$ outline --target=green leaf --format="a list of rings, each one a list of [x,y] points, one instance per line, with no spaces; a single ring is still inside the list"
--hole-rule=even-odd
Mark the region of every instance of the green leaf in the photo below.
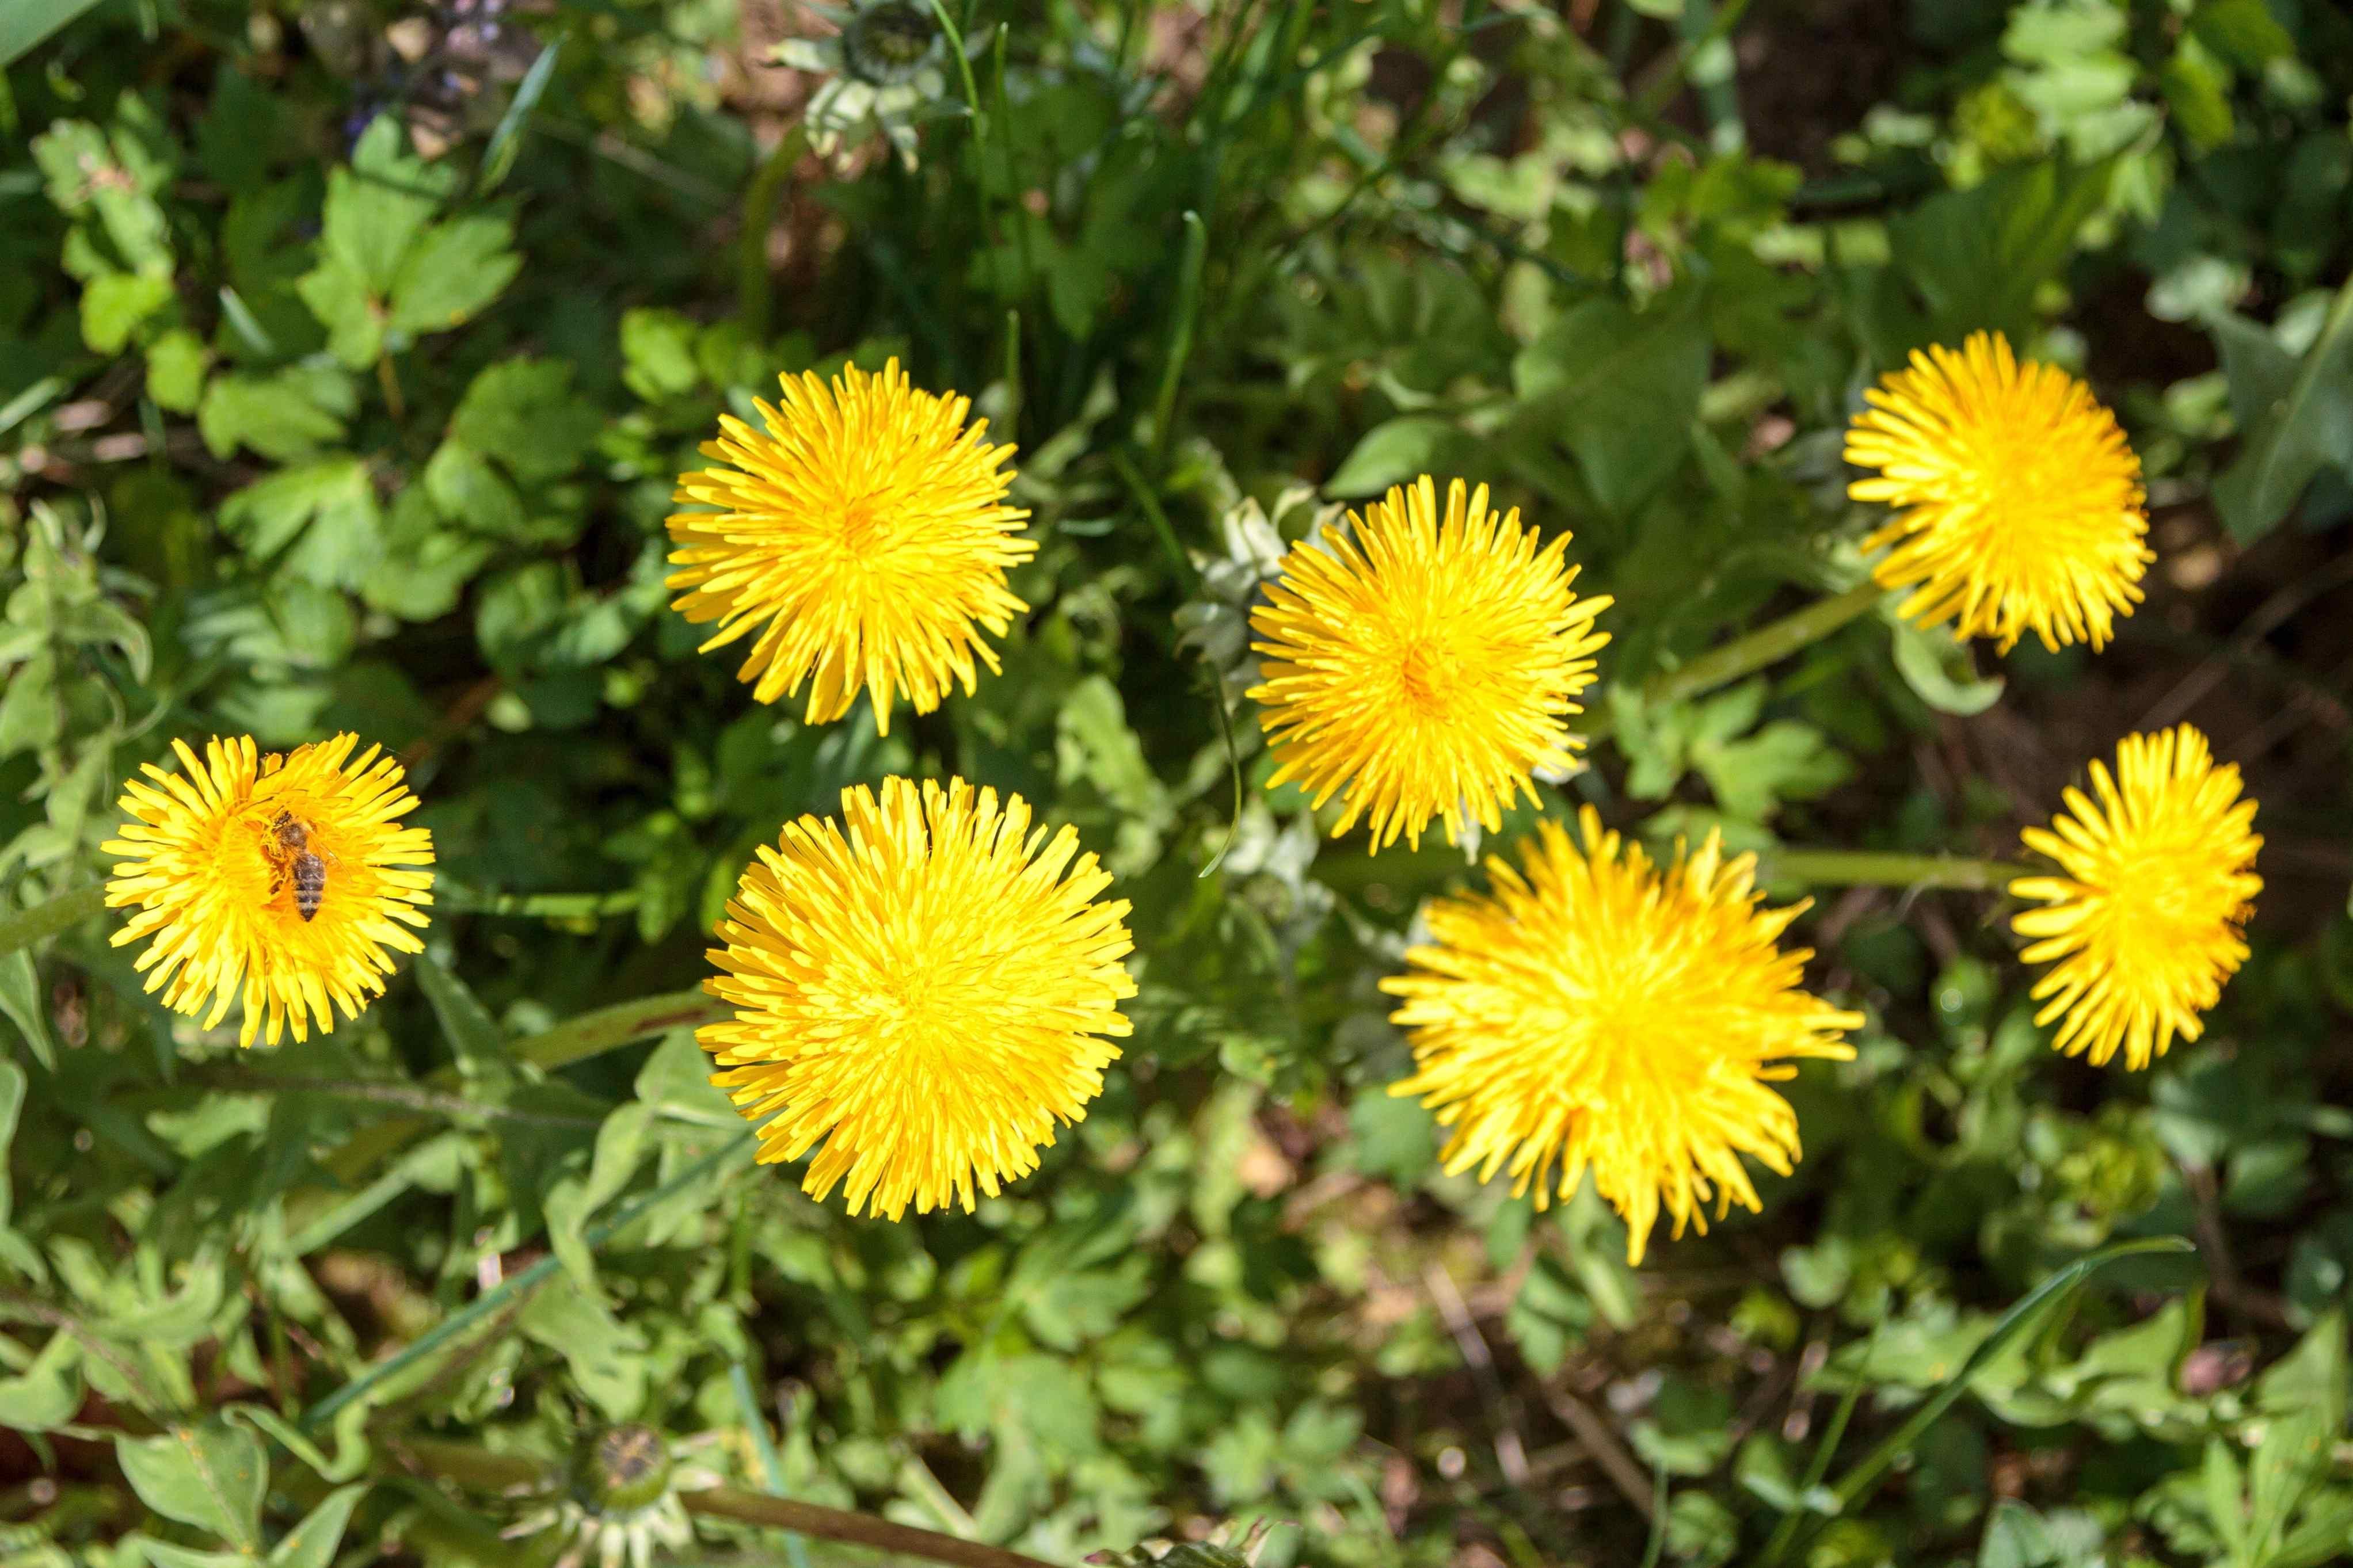
[[[498,460],[523,484],[543,483],[563,477],[575,468],[595,439],[602,419],[594,406],[572,395],[572,367],[560,362],[515,358],[496,363],[474,377],[451,420],[448,433],[476,452]]]
[[[1430,416],[1414,415],[1390,420],[1375,427],[1359,441],[1324,486],[1326,494],[1342,498],[1378,496],[1394,485],[1407,484],[1424,474],[1443,475],[1460,468],[1472,447],[1472,440],[1451,421]]]
[[[147,349],[147,392],[158,406],[170,413],[191,414],[199,406],[211,355],[200,339],[185,328],[174,328],[160,335]]]
[[[355,370],[372,365],[382,353],[385,322],[384,306],[371,291],[366,278],[341,258],[330,255],[296,282],[295,290],[314,317],[328,329],[328,350],[339,362]]]
[[[384,556],[381,517],[373,480],[363,459],[344,455],[280,471],[232,495],[219,509],[222,525],[255,561],[272,561],[284,574],[324,587],[357,587]]]
[[[339,1488],[327,1495],[294,1529],[283,1537],[268,1560],[271,1568],[329,1568],[345,1531],[351,1514],[370,1483],[359,1482]]]
[[[620,324],[619,339],[625,363],[622,381],[642,402],[659,402],[693,390],[702,379],[695,351],[698,329],[694,321],[677,311],[649,308],[634,308],[624,312]]]
[[[2161,85],[2177,123],[2196,150],[2206,153],[2229,142],[2235,129],[2229,96],[2229,74],[2194,36],[2183,37],[2161,73]]]
[[[2020,338],[2030,322],[2034,294],[2064,264],[2081,227],[2105,201],[2114,163],[2105,160],[2084,167],[2049,161],[1999,173],[1973,188],[1937,195],[1888,226],[1893,255],[1929,306],[1928,340],[1956,343],[1972,329],[2000,329]]]
[[[372,608],[412,621],[433,620],[455,608],[467,584],[491,555],[491,544],[465,531],[442,525],[425,487],[413,486],[395,499],[386,530],[384,556],[359,586],[362,599]]]
[[[453,438],[442,442],[423,474],[426,492],[442,517],[479,532],[507,539],[522,539],[529,522],[522,500],[509,481],[487,460],[465,442]]]
[[[212,1532],[248,1554],[258,1554],[260,1545],[259,1515],[268,1477],[266,1456],[260,1443],[251,1433],[220,1424],[174,1426],[153,1438],[116,1437],[117,1460],[140,1499],[157,1513]]]
[[[53,744],[62,736],[66,716],[58,698],[56,653],[47,646],[9,673],[5,691],[0,691],[0,757],[41,750]]]
[[[498,296],[520,270],[522,258],[510,247],[513,236],[512,223],[502,217],[473,216],[433,226],[413,247],[391,286],[390,326],[411,334],[443,331],[462,324]]]
[[[2295,41],[2273,15],[2265,0],[2202,0],[2189,17],[2189,29],[2204,46],[2245,72],[2260,72],[2274,60],[2295,55]]]
[[[158,1540],[135,1532],[124,1540],[124,1545],[141,1555],[131,1560],[135,1563],[142,1560],[153,1568],[243,1568],[257,1560],[246,1552],[215,1552],[191,1548]]]
[[[552,76],[561,52],[562,39],[547,44],[527,71],[485,148],[475,182],[478,194],[488,194],[502,183],[519,153],[524,132]]]
[[[298,365],[267,377],[241,374],[217,375],[206,387],[197,412],[198,427],[206,445],[216,458],[227,458],[240,444],[274,461],[284,462],[305,457],[340,439],[356,400],[346,380],[330,365],[325,375]]]
[[[644,1335],[619,1323],[601,1300],[569,1274],[562,1274],[534,1295],[517,1320],[523,1335],[562,1354],[581,1393],[611,1420],[624,1420],[637,1415],[644,1398],[649,1367]]]
[[[55,1332],[20,1375],[0,1379],[0,1426],[19,1433],[49,1431],[72,1421],[81,1406],[85,1390],[79,1369],[83,1351],[79,1341],[70,1332]]]
[[[503,1033],[468,985],[427,954],[418,954],[415,961],[416,973],[463,1074],[470,1078],[506,1069],[510,1057]]]
[[[44,1068],[55,1072],[57,1065],[56,1047],[48,1030],[47,1011],[40,995],[39,982],[30,949],[20,948],[0,956],[0,1015],[5,1015],[21,1034],[35,1058]],[[0,1215],[5,1215],[5,1205],[0,1205]]]
[[[84,341],[93,351],[109,355],[121,352],[139,325],[175,299],[173,279],[167,274],[107,272],[89,281],[80,300],[80,321]]]
[[[11,1216],[13,1197],[7,1156],[14,1139],[27,1086],[26,1073],[14,1062],[0,1058],[0,1228],[5,1227]],[[54,1073],[54,1063],[46,1061],[42,1064]]]
[[[1591,299],[1565,312],[1513,361],[1513,382],[1523,406],[1514,420],[1514,430],[1545,434],[1566,444],[1577,458],[1588,486],[1604,508],[1622,517],[1635,509],[1685,460],[1707,374],[1710,340],[1695,290],[1641,313],[1613,299]]]
[[[2353,281],[2341,288],[2315,342],[2299,359],[2291,358],[2267,331],[2232,314],[2219,315],[2212,323],[2242,441],[2239,455],[2212,488],[2217,509],[2233,538],[2243,545],[2265,534],[2287,514],[2322,468],[2353,473]]]
[[[2000,698],[2005,683],[2001,677],[1978,677],[1970,647],[1944,628],[1926,629],[1899,619],[1893,626],[1892,654],[1896,669],[1915,695],[1936,710],[1967,717],[1987,710]]]
[[[650,1150],[649,1136],[654,1118],[650,1108],[635,1100],[616,1109],[599,1127],[590,1169],[585,1178],[565,1178],[551,1191],[544,1205],[551,1246],[566,1270],[584,1290],[594,1291],[598,1288],[594,1253],[586,1239],[588,1218],[627,1187]]]
[[[339,263],[377,297],[389,296],[411,247],[455,182],[455,171],[445,164],[431,164],[409,155],[399,115],[381,112],[362,134],[350,166],[332,171],[322,221],[322,254]]]
[[[31,51],[51,35],[95,5],[99,0],[19,0],[0,11],[0,68],[6,67]]]

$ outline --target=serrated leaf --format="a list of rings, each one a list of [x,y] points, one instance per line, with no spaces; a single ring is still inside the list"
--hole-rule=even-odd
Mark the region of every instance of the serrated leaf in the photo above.
[[[390,326],[411,335],[442,331],[460,325],[497,297],[520,270],[522,258],[512,249],[512,226],[506,218],[475,215],[432,226],[413,245],[390,288]]]
[[[341,439],[350,410],[349,388],[295,368],[267,377],[241,374],[216,375],[206,387],[197,412],[198,431],[214,457],[226,459],[241,445],[274,461],[284,462],[306,457]]]
[[[611,1420],[625,1420],[637,1414],[644,1399],[648,1368],[643,1335],[619,1322],[594,1293],[583,1289],[570,1274],[560,1274],[531,1298],[517,1324],[526,1336],[563,1355],[581,1393]]]
[[[331,171],[322,222],[321,249],[379,297],[389,295],[409,249],[453,184],[454,171],[410,156],[398,115],[380,112],[362,134],[349,166]]]
[[[601,422],[596,409],[571,394],[572,367],[558,362],[516,358],[492,365],[474,377],[451,420],[448,433],[473,450],[500,463],[524,484],[544,483],[572,472],[588,450]]]
[[[1514,429],[1548,437],[1568,446],[1594,498],[1613,513],[1624,516],[1641,503],[1689,456],[1693,426],[1707,376],[1710,339],[1694,294],[1639,312],[1615,299],[1590,299],[1565,312],[1513,361],[1513,381],[1523,406],[1514,419]]]
[[[593,1251],[586,1238],[587,1222],[594,1214],[628,1186],[650,1150],[649,1135],[654,1120],[650,1108],[634,1100],[614,1110],[599,1127],[589,1171],[585,1178],[567,1178],[557,1183],[544,1204],[551,1246],[567,1271],[585,1290],[595,1291],[598,1287]]]
[[[142,1500],[155,1512],[209,1531],[251,1556],[260,1548],[259,1514],[269,1473],[263,1447],[250,1433],[218,1423],[203,1426],[176,1426],[150,1439],[116,1436],[116,1456],[124,1474]]]
[[[381,519],[373,480],[363,459],[346,455],[280,471],[238,491],[221,505],[220,521],[253,560],[272,562],[286,575],[324,587],[357,587],[384,555]]]

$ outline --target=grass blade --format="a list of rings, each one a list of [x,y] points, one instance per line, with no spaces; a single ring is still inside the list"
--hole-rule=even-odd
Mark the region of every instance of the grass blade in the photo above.
[[[546,46],[522,79],[512,100],[488,142],[477,174],[476,195],[487,195],[504,181],[520,152],[522,137],[550,79],[563,47],[560,39]]]

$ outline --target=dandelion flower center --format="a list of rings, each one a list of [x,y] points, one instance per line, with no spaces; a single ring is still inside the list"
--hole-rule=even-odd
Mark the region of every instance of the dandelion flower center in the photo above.
[[[1473,821],[1497,830],[1503,810],[1523,793],[1534,799],[1534,770],[1569,766],[1576,741],[1565,724],[1596,668],[1590,656],[1609,640],[1591,627],[1609,598],[1577,596],[1564,535],[1543,547],[1516,513],[1490,510],[1486,488],[1451,482],[1442,512],[1430,478],[1349,516],[1355,538],[1311,540],[1290,550],[1264,605],[1251,615],[1262,679],[1251,690],[1279,767],[1270,784],[1299,781],[1320,806],[1345,788],[1345,807],[1334,836],[1367,818],[1376,852],[1402,835],[1414,847],[1432,818],[1442,818],[1450,843]]]
[[[249,736],[208,742],[203,759],[177,740],[178,773],[144,764],[147,781],[129,780],[120,806],[131,818],[102,848],[121,858],[108,886],[107,904],[138,910],[111,939],[116,946],[153,938],[135,963],[167,1006],[216,1026],[234,1001],[243,1001],[240,1043],[249,1047],[260,1032],[273,1047],[289,1029],[296,1041],[332,1030],[335,1008],[353,1018],[393,970],[392,952],[422,952],[413,930],[426,925],[434,857],[429,832],[397,822],[417,805],[397,764],[373,746],[353,760],[356,736],[345,734],[284,754],[261,754]]]
[[[1540,1209],[1553,1194],[1567,1198],[1589,1168],[1598,1192],[1628,1221],[1630,1261],[1640,1262],[1662,1207],[1679,1237],[1687,1222],[1705,1229],[1704,1205],[1760,1206],[1744,1155],[1786,1176],[1800,1153],[1794,1113],[1769,1084],[1791,1076],[1793,1058],[1852,1057],[1841,1037],[1863,1020],[1812,997],[1799,985],[1808,950],[1779,950],[1777,940],[1805,906],[1767,910],[1753,888],[1754,857],[1725,861],[1716,837],[1662,870],[1584,810],[1581,843],[1548,821],[1522,849],[1520,868],[1489,859],[1491,893],[1436,900],[1426,912],[1434,942],[1408,952],[1409,973],[1383,981],[1383,989],[1406,1000],[1392,1018],[1408,1031],[1419,1069],[1389,1092],[1420,1097],[1451,1131],[1441,1157],[1450,1174],[1474,1168],[1482,1181],[1508,1170],[1516,1197],[1533,1189]]]
[[[2005,653],[2031,630],[2050,648],[2082,641],[2098,648],[2143,596],[2138,584],[2149,561],[2139,464],[2115,419],[2081,382],[2054,366],[2017,360],[2000,334],[1977,333],[1957,353],[1939,346],[1913,355],[1909,367],[1884,376],[1847,433],[1846,460],[1878,473],[1849,486],[1852,497],[1899,508],[1897,516],[1866,541],[1866,548],[1887,550],[1873,574],[1884,587],[1914,589],[1900,612],[1924,626],[1953,622],[1957,635],[1994,637]]]
[[[2249,955],[2241,930],[2263,885],[2252,868],[2263,839],[2252,832],[2256,803],[2242,799],[2238,768],[2214,765],[2207,738],[2187,724],[2152,735],[2133,735],[2119,744],[2115,773],[2095,759],[2089,768],[2095,800],[2071,787],[2049,829],[2028,828],[2022,836],[2026,848],[2052,861],[2063,875],[2025,877],[2010,883],[2011,894],[2043,905],[2015,916],[2012,929],[2031,942],[2021,956],[2029,963],[2052,964],[2031,993],[2045,1004],[2036,1022],[2062,1021],[2053,1047],[2102,1066],[2122,1049],[2128,1067],[2142,1069],[2177,1037],[2196,1040],[2223,984]]]
[[[844,792],[840,821],[801,817],[748,868],[721,925],[710,991],[737,1006],[734,1020],[705,1026],[698,1036],[722,1069],[713,1077],[759,1130],[761,1162],[797,1160],[822,1142],[803,1185],[819,1198],[843,1184],[850,1209],[898,1216],[962,1204],[1035,1169],[1058,1124],[1079,1121],[1119,1051],[1104,1038],[1131,1032],[1117,1005],[1135,992],[1122,962],[1131,949],[1124,900],[1096,901],[1111,880],[1070,830],[1032,829],[1028,804],[955,780],[947,785],[891,778],[879,798],[862,786]]]
[[[765,432],[723,415],[721,437],[702,450],[726,466],[683,475],[676,500],[715,510],[681,511],[669,519],[678,608],[691,623],[719,622],[704,650],[754,638],[740,674],[764,703],[808,689],[806,721],[827,722],[846,714],[861,690],[871,694],[878,730],[887,734],[892,704],[902,690],[919,713],[935,710],[952,685],[973,691],[978,664],[999,668],[981,631],[1002,637],[1028,606],[1007,588],[1007,570],[1034,555],[1036,543],[1016,537],[1029,512],[1004,505],[1012,447],[985,443],[986,420],[965,425],[969,401],[914,390],[893,359],[878,377],[849,366],[830,386],[811,374],[780,378],[780,404],[757,403]]]

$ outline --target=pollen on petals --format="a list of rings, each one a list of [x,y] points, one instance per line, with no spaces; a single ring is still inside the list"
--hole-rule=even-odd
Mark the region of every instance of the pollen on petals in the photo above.
[[[1123,963],[1132,949],[1125,900],[1100,900],[1111,879],[1070,828],[1034,827],[1027,803],[956,779],[946,784],[888,778],[879,796],[861,785],[843,792],[839,819],[798,818],[745,871],[719,929],[709,992],[736,1006],[734,1019],[702,1027],[698,1038],[721,1069],[713,1078],[758,1131],[760,1162],[791,1162],[817,1150],[802,1185],[819,1199],[843,1185],[849,1210],[890,1216],[962,1205],[1035,1170],[1058,1125],[1079,1121],[1119,1050],[1105,1038],[1132,1032],[1118,1005],[1136,992]]]
[[[2139,584],[2150,561],[2140,465],[2114,416],[2078,379],[2052,365],[2019,361],[2001,334],[1972,334],[1958,352],[1941,346],[1913,353],[1908,367],[1884,375],[1846,435],[1845,459],[1876,475],[1850,484],[1852,498],[1897,508],[1896,517],[1865,541],[1866,549],[1887,551],[1874,569],[1875,580],[1889,589],[1912,588],[1899,613],[1923,626],[1951,623],[1957,637],[1992,637],[2005,654],[2030,630],[2051,648],[2081,642],[2098,649],[2143,596]]]
[[[1490,892],[1435,900],[1425,911],[1433,941],[1407,952],[1408,973],[1383,980],[1382,989],[1405,1000],[1391,1018],[1407,1031],[1419,1071],[1390,1087],[1391,1095],[1419,1097],[1451,1132],[1440,1156],[1448,1173],[1509,1173],[1514,1197],[1534,1191],[1536,1206],[1572,1195],[1586,1173],[1629,1226],[1629,1262],[1639,1263],[1662,1209],[1680,1237],[1686,1223],[1705,1230],[1707,1205],[1760,1206],[1745,1158],[1787,1176],[1800,1152],[1795,1113],[1772,1084],[1793,1076],[1797,1058],[1851,1058],[1843,1036],[1865,1020],[1808,994],[1800,984],[1809,949],[1781,949],[1778,940],[1806,905],[1767,910],[1754,887],[1755,857],[1725,858],[1717,837],[1663,868],[1601,824],[1589,806],[1580,813],[1581,841],[1549,821],[1521,847],[1519,867],[1489,858]]]
[[[2029,941],[2023,961],[2052,965],[2032,988],[2040,1024],[2060,1023],[2053,1047],[2103,1066],[2121,1051],[2129,1068],[2145,1068],[2177,1038],[2195,1041],[2225,982],[2250,954],[2241,931],[2263,884],[2253,867],[2263,839],[2252,831],[2257,803],[2242,798],[2238,767],[2214,764],[2207,737],[2185,723],[2170,731],[2128,736],[2119,744],[2115,771],[2094,759],[2089,768],[2093,797],[2071,786],[2051,827],[2024,830],[2025,848],[2052,861],[2060,874],[2019,878],[2009,886],[2013,896],[2040,904],[2013,917],[2013,931]]]
[[[811,373],[780,377],[780,403],[756,402],[765,431],[723,415],[720,438],[700,448],[721,466],[682,475],[674,499],[697,508],[670,517],[674,606],[691,623],[718,623],[704,651],[753,638],[739,674],[764,704],[807,689],[804,716],[812,724],[841,718],[865,691],[881,733],[902,693],[919,714],[937,709],[953,685],[972,693],[978,666],[999,667],[981,631],[1002,637],[1028,606],[1008,590],[1007,571],[1035,554],[1036,543],[1017,537],[1029,513],[1002,504],[1011,483],[1011,446],[985,443],[986,420],[965,424],[969,400],[915,390],[894,358],[878,376],[849,366],[829,385]]]
[[[1572,767],[1578,741],[1566,727],[1597,668],[1591,656],[1609,639],[1592,626],[1609,597],[1577,595],[1565,532],[1546,545],[1511,511],[1491,510],[1486,487],[1451,481],[1442,511],[1429,476],[1349,517],[1353,538],[1326,536],[1293,546],[1251,621],[1262,679],[1250,691],[1278,765],[1270,787],[1296,780],[1319,806],[1345,789],[1335,837],[1366,820],[1376,853],[1402,836],[1413,847],[1434,818],[1452,843],[1474,823],[1493,832],[1516,797],[1535,798],[1534,772]]]
[[[144,779],[128,780],[120,805],[130,818],[101,849],[121,858],[107,886],[106,904],[135,911],[111,940],[116,946],[148,941],[135,965],[167,1006],[215,1027],[241,1003],[240,1045],[332,1032],[337,1010],[352,1019],[382,990],[398,952],[421,952],[435,858],[429,831],[398,822],[418,805],[397,763],[372,745],[354,758],[358,737],[348,733],[286,753],[261,753],[251,737],[210,740],[201,760],[185,742],[174,741],[179,772],[143,763]],[[296,826],[324,881],[306,919],[280,819]]]

